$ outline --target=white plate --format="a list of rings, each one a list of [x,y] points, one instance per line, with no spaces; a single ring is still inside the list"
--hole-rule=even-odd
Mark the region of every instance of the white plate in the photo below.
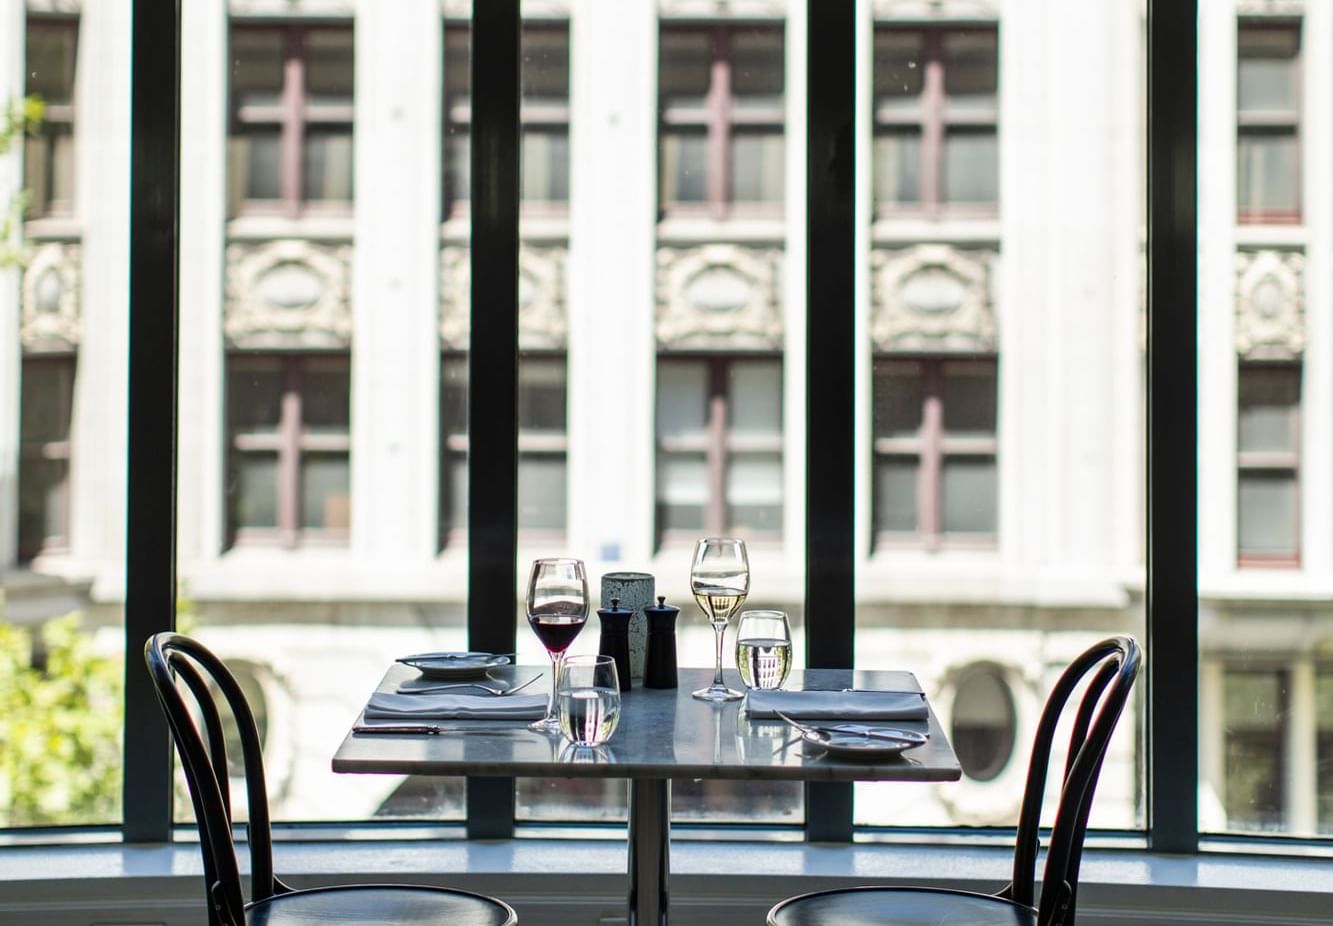
[[[830,755],[841,758],[866,759],[893,756],[925,744],[925,740],[918,742],[899,741],[867,737],[858,734],[838,733],[826,733],[819,731],[812,731],[803,735],[803,739],[806,744],[824,750]]]
[[[497,655],[481,652],[441,652],[418,654],[399,658],[396,661],[419,670],[423,678],[435,680],[464,679],[482,678],[489,669],[510,665],[511,659],[506,655]]]

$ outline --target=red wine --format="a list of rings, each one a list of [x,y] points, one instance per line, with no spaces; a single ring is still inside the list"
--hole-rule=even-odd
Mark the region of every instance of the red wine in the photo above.
[[[577,636],[586,622],[586,616],[558,614],[529,615],[530,626],[548,652],[554,654],[564,652]]]

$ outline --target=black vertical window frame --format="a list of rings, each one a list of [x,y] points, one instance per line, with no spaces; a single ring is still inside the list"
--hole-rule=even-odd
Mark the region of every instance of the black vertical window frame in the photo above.
[[[517,429],[520,26],[519,0],[486,0],[474,3],[470,61],[472,94],[471,151],[471,289],[469,374],[468,583],[468,638],[471,649],[503,653],[515,650],[515,610],[517,535]],[[513,834],[514,792],[512,779],[471,778],[467,790],[467,831],[470,838],[504,838]]]
[[[1197,0],[1149,0],[1148,35],[1148,549],[1147,562],[1148,706],[1148,801],[1149,845],[1154,852],[1196,853],[1198,849],[1198,719],[1197,472],[1197,71],[1198,19]]]
[[[179,2],[151,3],[140,0],[133,5],[132,23],[127,502],[125,601],[125,713],[123,781],[123,832],[126,843],[163,842],[170,840],[172,812],[171,742],[141,655],[148,636],[175,627],[176,453],[179,214],[179,61],[180,55]]]
[[[806,570],[805,609],[807,626],[818,631],[806,634],[808,668],[851,668],[854,648],[855,362],[855,307],[853,286],[855,265],[854,168],[856,9],[855,0],[808,0],[807,94],[806,363]],[[813,782],[806,786],[806,838],[812,841],[849,841],[852,834],[852,785]]]

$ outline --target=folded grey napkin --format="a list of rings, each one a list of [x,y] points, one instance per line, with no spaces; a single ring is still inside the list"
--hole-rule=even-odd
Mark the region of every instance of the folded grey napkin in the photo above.
[[[812,690],[807,691],[764,690],[754,689],[747,694],[746,711],[751,718],[775,718],[779,711],[795,719],[824,720],[874,719],[879,720],[925,720],[928,714],[924,695],[918,692],[869,690],[835,691]]]
[[[398,694],[387,692],[377,692],[370,697],[364,716],[370,719],[420,720],[477,719],[537,719],[544,716],[548,702],[547,696],[539,694],[529,695],[518,694],[502,697],[445,692],[436,694]]]

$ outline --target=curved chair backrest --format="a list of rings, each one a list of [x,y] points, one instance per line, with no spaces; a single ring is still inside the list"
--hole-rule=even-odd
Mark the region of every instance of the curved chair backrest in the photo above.
[[[233,841],[228,765],[222,724],[210,682],[222,696],[237,726],[243,755],[248,806],[248,843],[251,855],[252,895],[257,901],[287,890],[273,875],[270,823],[260,741],[254,717],[238,683],[222,662],[202,644],[179,633],[160,633],[150,637],[145,646],[145,661],[167,719],[186,778],[200,833],[211,926],[245,926],[241,879]],[[177,680],[183,681],[191,696],[188,701]],[[203,718],[203,735],[196,718]]]
[[[1075,715],[1054,826],[1048,848],[1038,915],[1039,926],[1073,923],[1079,866],[1089,813],[1099,775],[1112,735],[1141,666],[1141,649],[1131,637],[1118,636],[1099,642],[1074,660],[1061,675],[1045,704],[1035,737],[1017,832],[1012,882],[1005,894],[1014,900],[1032,907],[1040,818],[1053,741],[1059,721],[1072,694],[1084,679],[1091,676]]]

